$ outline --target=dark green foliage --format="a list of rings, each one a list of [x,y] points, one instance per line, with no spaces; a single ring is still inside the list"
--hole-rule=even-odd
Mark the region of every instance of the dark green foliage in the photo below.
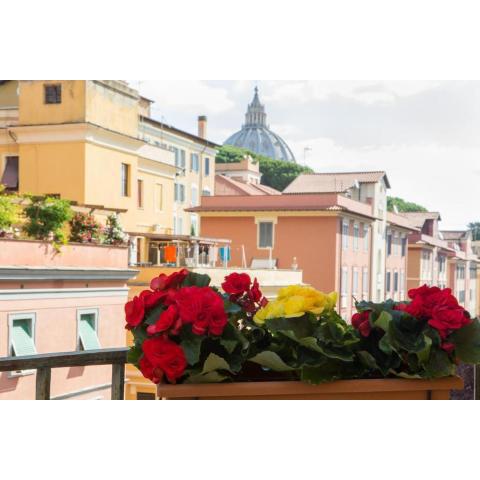
[[[31,202],[25,207],[24,211],[27,221],[24,226],[24,231],[30,236],[36,239],[43,240],[48,240],[51,235],[55,243],[66,243],[65,234],[63,230],[65,225],[73,216],[73,212],[68,201],[52,197],[34,196],[25,196]]]
[[[394,206],[396,206],[399,212],[427,212],[428,210],[424,207],[419,205],[412,202],[405,201],[404,199],[397,197],[387,197],[387,208],[389,212],[394,212]]]
[[[260,155],[254,153],[246,149],[227,145],[223,145],[219,150],[216,157],[216,163],[232,163],[239,162],[243,159],[245,155],[249,155],[260,164],[260,171],[262,174],[262,184],[269,186],[278,190],[282,191],[298,176],[302,173],[313,173],[312,169],[308,167],[293,163],[276,160]]]
[[[472,233],[472,240],[475,241],[479,241],[480,239],[480,222],[471,222],[468,224],[468,228]]]

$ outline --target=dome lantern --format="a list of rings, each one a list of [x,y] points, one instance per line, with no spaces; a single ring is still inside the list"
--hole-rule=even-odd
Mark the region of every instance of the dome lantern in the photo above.
[[[258,91],[258,87],[255,87],[253,100],[248,106],[245,118],[245,123],[242,127],[242,129],[231,136],[224,142],[224,145],[230,145],[245,148],[255,153],[269,157],[273,159],[278,160],[295,163],[294,155],[286,143],[281,137],[270,130],[267,126],[266,114],[264,105],[260,101]]]

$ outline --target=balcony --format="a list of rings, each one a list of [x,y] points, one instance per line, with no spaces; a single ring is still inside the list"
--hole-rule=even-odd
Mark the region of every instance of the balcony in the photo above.
[[[32,370],[36,370],[36,377],[35,400],[50,400],[50,394],[51,374],[52,368],[77,367],[108,365],[112,365],[112,375],[111,400],[124,400],[125,368],[128,348],[117,348],[59,353],[53,353],[34,355],[15,357],[8,357],[0,358],[0,372],[14,372]]]

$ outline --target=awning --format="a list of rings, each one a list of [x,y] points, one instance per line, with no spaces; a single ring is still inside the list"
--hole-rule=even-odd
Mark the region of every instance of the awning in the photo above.
[[[19,182],[19,158],[16,156],[7,156],[6,159],[6,163],[5,167],[0,183],[4,185],[7,189],[18,190]]]

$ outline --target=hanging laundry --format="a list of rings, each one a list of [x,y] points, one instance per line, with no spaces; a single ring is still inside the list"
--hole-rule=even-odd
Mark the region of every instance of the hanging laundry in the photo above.
[[[216,246],[211,246],[208,253],[209,263],[214,264],[218,259],[218,247]]]
[[[176,246],[170,245],[172,246],[166,246],[165,249],[165,262],[168,263],[176,263],[177,255],[177,250]]]
[[[231,251],[229,246],[222,246],[224,247],[220,247],[219,254],[220,252],[220,258],[222,262],[227,262],[231,260]]]

